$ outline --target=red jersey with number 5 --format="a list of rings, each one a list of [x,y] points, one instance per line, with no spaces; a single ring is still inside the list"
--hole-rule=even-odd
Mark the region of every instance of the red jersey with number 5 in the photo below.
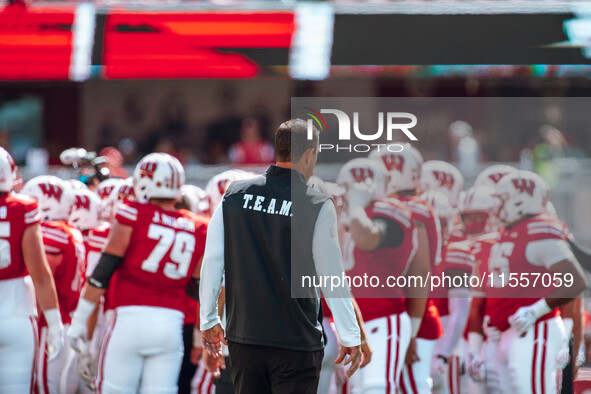
[[[35,200],[25,196],[9,194],[5,194],[0,197],[0,280],[7,280],[27,276],[28,272],[26,268],[22,254],[22,238],[25,230],[28,226],[39,223],[40,218],[38,209],[38,205]]]
[[[184,312],[186,307],[186,287],[204,251],[207,228],[207,220],[186,210],[170,211],[149,203],[129,202],[120,206],[115,217],[119,223],[133,228],[129,244],[123,260],[110,284],[113,288],[111,292],[113,307],[128,306],[150,306],[168,308]]]
[[[501,230],[498,242],[492,245],[488,262],[488,269],[492,276],[492,283],[488,283],[487,293],[486,314],[490,316],[492,325],[503,331],[509,327],[508,318],[521,307],[530,305],[547,296],[552,292],[557,281],[549,268],[554,264],[573,256],[566,240],[565,224],[546,215],[539,215],[530,219],[521,221],[509,228]],[[559,310],[555,309],[539,320],[544,320],[558,315]],[[566,280],[563,276],[559,280]]]
[[[71,321],[71,314],[76,308],[84,280],[84,276],[86,267],[85,250],[82,233],[76,228],[63,221],[51,221],[41,223],[41,228],[45,252],[50,262],[56,260],[60,262],[52,268],[58,299],[63,324],[69,324]],[[43,317],[40,321],[40,326],[46,326]]]

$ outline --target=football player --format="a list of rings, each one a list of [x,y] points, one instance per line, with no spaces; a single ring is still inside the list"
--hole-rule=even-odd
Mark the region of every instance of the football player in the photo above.
[[[469,312],[469,290],[465,282],[455,287],[444,282],[434,289],[433,301],[439,311],[444,333],[436,342],[431,363],[431,374],[433,385],[433,392],[440,393],[459,393],[461,373],[463,362],[463,348],[461,340]],[[455,215],[455,211],[444,194],[432,191],[424,194],[423,198],[433,206],[441,222],[443,245],[441,262],[434,271],[438,278],[447,277],[453,278],[472,273],[473,263],[468,242],[448,242],[451,235],[451,229]]]
[[[556,362],[564,337],[564,327],[557,308],[580,294],[586,287],[586,282],[580,267],[567,242],[563,224],[556,219],[544,214],[549,195],[548,185],[540,176],[528,171],[517,171],[503,176],[496,186],[495,192],[501,202],[498,217],[503,222],[498,241],[492,246],[487,269],[494,274],[487,290],[486,315],[490,316],[490,325],[499,330],[500,334],[495,362],[500,373],[500,383],[506,385],[506,391],[517,392],[556,392]],[[513,277],[518,278],[516,286]]]
[[[432,206],[419,196],[423,159],[419,151],[408,143],[404,143],[402,152],[374,151],[370,154],[370,158],[383,164],[388,172],[388,181],[386,190],[388,197],[397,199],[409,208],[414,220],[420,228],[424,228],[427,238],[423,243],[419,240],[419,250],[426,249],[429,255],[429,269],[432,273],[441,260],[441,252],[442,244],[440,222]],[[443,334],[443,330],[437,309],[432,299],[428,299],[427,303],[417,336],[411,340],[406,360],[406,366],[402,373],[401,388],[407,392],[429,393],[431,389],[431,382],[430,373],[433,348],[437,339]],[[416,302],[408,297],[406,302]]]
[[[416,249],[419,242],[426,242],[426,232],[424,228],[418,229],[408,207],[396,199],[386,198],[387,171],[380,162],[367,159],[353,159],[340,170],[337,182],[347,190],[345,200],[349,231],[347,235],[352,241],[353,266],[347,275],[356,276],[372,275],[384,280],[389,276],[417,275],[422,277],[426,276],[429,269],[428,248]],[[403,288],[395,287],[380,291],[369,287],[354,287],[352,291],[365,320],[367,339],[373,350],[371,367],[360,369],[352,379],[353,393],[393,393],[398,391],[400,375],[404,365],[404,358],[411,340],[417,334],[425,308],[427,288],[409,288],[406,295]],[[405,299],[407,294],[410,298],[408,304]]]
[[[54,277],[60,309],[61,319],[65,329],[71,324],[71,314],[75,309],[84,278],[85,266],[85,249],[82,235],[79,230],[67,222],[74,202],[74,196],[68,184],[57,177],[51,176],[39,176],[27,181],[21,192],[36,199],[39,205],[42,218],[41,229],[45,254]],[[59,393],[72,393],[76,391],[79,383],[78,375],[75,364],[69,363],[74,354],[66,345],[55,359],[50,360],[46,357],[40,357],[37,369],[37,388],[40,394]],[[40,347],[43,351],[47,346],[48,323],[45,319],[41,318],[39,323],[40,329]]]
[[[38,204],[34,199],[11,193],[17,177],[14,162],[8,153],[0,147],[0,392],[10,394],[30,393],[34,384],[34,373],[38,344],[38,336],[35,303],[35,294],[47,325],[46,334],[46,344],[42,356],[52,360],[60,354],[63,341],[62,326],[55,286],[47,260],[43,251]]]
[[[175,209],[175,203],[180,198],[185,176],[183,167],[177,159],[165,153],[152,153],[143,158],[135,168],[133,176],[136,202],[123,203],[117,211],[108,242],[97,266],[85,286],[68,333],[68,341],[75,350],[86,340],[86,323],[107,287],[112,287],[112,301],[114,310],[102,343],[95,386],[98,393],[129,393],[155,391],[162,393],[176,393],[183,349],[182,331],[187,287],[193,277],[199,277],[198,263],[203,255],[207,224],[192,213]],[[111,278],[116,271],[117,275],[111,284]]]

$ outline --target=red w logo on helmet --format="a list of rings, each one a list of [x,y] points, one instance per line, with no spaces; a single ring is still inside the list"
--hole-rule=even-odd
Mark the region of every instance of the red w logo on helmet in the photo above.
[[[147,177],[150,179],[153,179],[154,173],[156,170],[157,166],[157,162],[144,162],[140,164],[140,178]]]
[[[351,175],[356,183],[366,182],[365,181],[366,179],[375,177],[373,171],[369,168],[363,167],[359,167],[357,168],[352,168],[350,171]]]
[[[63,190],[59,185],[56,185],[48,183],[41,183],[40,182],[39,187],[44,196],[48,198],[54,198],[58,201],[60,201],[62,196]]]
[[[217,184],[220,195],[224,195],[230,181],[228,179],[224,179],[217,182],[219,183]]]
[[[517,178],[512,180],[512,182],[515,188],[521,193],[527,193],[531,196],[533,196],[534,191],[535,187],[535,184],[532,180],[528,179],[521,178]]]
[[[387,170],[390,171],[395,168],[398,172],[402,172],[403,171],[404,163],[404,157],[399,155],[390,154],[388,155],[384,155],[382,156],[382,160]]]
[[[504,173],[493,173],[488,176],[495,184],[499,182],[499,180],[506,174]]]
[[[107,186],[109,187],[105,187],[99,188],[98,193],[98,194],[101,199],[105,199],[110,195],[114,188],[114,186]]]
[[[438,182],[441,187],[445,187],[450,190],[454,187],[455,180],[452,174],[447,172],[439,171],[432,171],[433,175]]]
[[[74,209],[77,210],[81,209],[90,210],[90,200],[88,196],[80,195],[76,195],[75,197]]]

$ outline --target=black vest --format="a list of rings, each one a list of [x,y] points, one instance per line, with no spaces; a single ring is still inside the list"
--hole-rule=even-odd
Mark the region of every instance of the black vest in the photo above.
[[[304,177],[296,171],[271,165],[264,176],[232,183],[224,196],[223,203],[226,302],[227,322],[226,333],[227,339],[238,343],[268,346],[295,350],[314,351],[322,349],[324,344],[321,322],[322,314],[318,289],[310,289],[307,298],[293,298],[291,290],[292,273],[315,274],[312,252],[312,243],[315,224],[320,210],[328,197],[306,186]]]

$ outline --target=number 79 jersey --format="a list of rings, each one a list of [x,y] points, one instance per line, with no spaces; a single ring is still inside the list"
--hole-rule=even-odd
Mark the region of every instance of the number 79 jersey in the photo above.
[[[185,289],[194,271],[204,252],[207,227],[207,219],[185,210],[173,211],[166,210],[156,205],[148,203],[130,202],[119,207],[115,219],[121,224],[132,227],[130,242],[122,262],[113,278],[111,295],[114,309],[121,306],[154,306],[184,311],[186,300]]]

